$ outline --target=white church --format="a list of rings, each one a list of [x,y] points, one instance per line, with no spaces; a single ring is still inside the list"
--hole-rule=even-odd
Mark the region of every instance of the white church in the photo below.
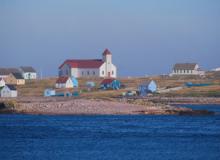
[[[59,76],[61,77],[66,76],[71,77],[73,76],[77,78],[84,77],[100,77],[107,78],[105,77],[112,78],[116,78],[117,76],[117,70],[116,66],[112,63],[112,56],[111,52],[107,49],[106,48],[102,55],[102,59],[67,59],[59,68]]]

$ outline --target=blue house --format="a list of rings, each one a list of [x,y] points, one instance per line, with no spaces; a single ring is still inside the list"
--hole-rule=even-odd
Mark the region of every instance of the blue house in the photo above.
[[[113,79],[105,79],[101,82],[100,87],[100,88],[106,90],[107,89],[111,89],[116,90],[120,89],[121,85],[121,82],[119,80]]]
[[[73,75],[71,78],[73,85],[73,87],[78,87],[78,81]]]
[[[157,91],[157,85],[155,81],[151,80],[151,81],[146,82],[140,85],[139,85],[138,89],[139,93],[141,96],[145,96],[149,93],[153,93]]]
[[[56,91],[53,89],[45,89],[44,92],[44,97],[48,97],[55,96],[56,95]]]

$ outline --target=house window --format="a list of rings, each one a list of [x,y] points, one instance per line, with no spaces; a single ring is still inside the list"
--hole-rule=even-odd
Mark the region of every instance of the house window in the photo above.
[[[104,75],[104,71],[102,71],[102,75]]]
[[[114,75],[114,71],[112,71],[112,75]]]
[[[95,75],[95,71],[93,71],[93,75]]]
[[[87,73],[88,76],[90,74],[88,70]]]
[[[80,73],[83,75],[84,75],[84,72]]]

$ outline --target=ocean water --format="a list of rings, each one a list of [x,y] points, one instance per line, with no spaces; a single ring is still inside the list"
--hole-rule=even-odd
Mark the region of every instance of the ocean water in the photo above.
[[[119,116],[55,116],[28,115],[7,114],[9,115],[0,115],[0,160],[75,160],[88,160],[155,160],[159,159],[166,160],[204,160],[220,160],[220,115],[208,116],[153,116],[149,115],[143,116]],[[195,109],[201,108],[214,110],[220,113],[220,106],[214,105],[207,106],[189,105]]]

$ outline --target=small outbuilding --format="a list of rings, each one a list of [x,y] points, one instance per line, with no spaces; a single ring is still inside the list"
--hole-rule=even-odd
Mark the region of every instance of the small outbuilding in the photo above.
[[[73,82],[71,78],[69,77],[59,77],[56,82],[56,86],[55,84],[56,88],[73,88]]]
[[[45,89],[44,92],[44,97],[48,97],[55,96],[56,95],[56,91],[53,89]]]
[[[86,82],[86,87],[89,88],[94,88],[96,86],[95,82],[91,81],[87,81],[89,82]]]
[[[111,89],[116,90],[120,89],[121,85],[121,82],[119,80],[113,79],[105,79],[101,82],[100,87],[100,88],[106,90],[107,89]]]
[[[1,90],[1,97],[17,97],[17,90],[14,85],[5,85]]]
[[[88,91],[91,91],[94,87],[95,89],[96,83],[92,81],[88,81],[87,83],[86,81],[86,86]]]
[[[149,81],[144,83],[138,86],[139,95],[144,96],[145,96],[149,93],[153,93],[157,91],[157,85],[155,81],[151,80]]]
[[[0,88],[4,87],[5,86],[5,82],[3,78],[0,78]]]

